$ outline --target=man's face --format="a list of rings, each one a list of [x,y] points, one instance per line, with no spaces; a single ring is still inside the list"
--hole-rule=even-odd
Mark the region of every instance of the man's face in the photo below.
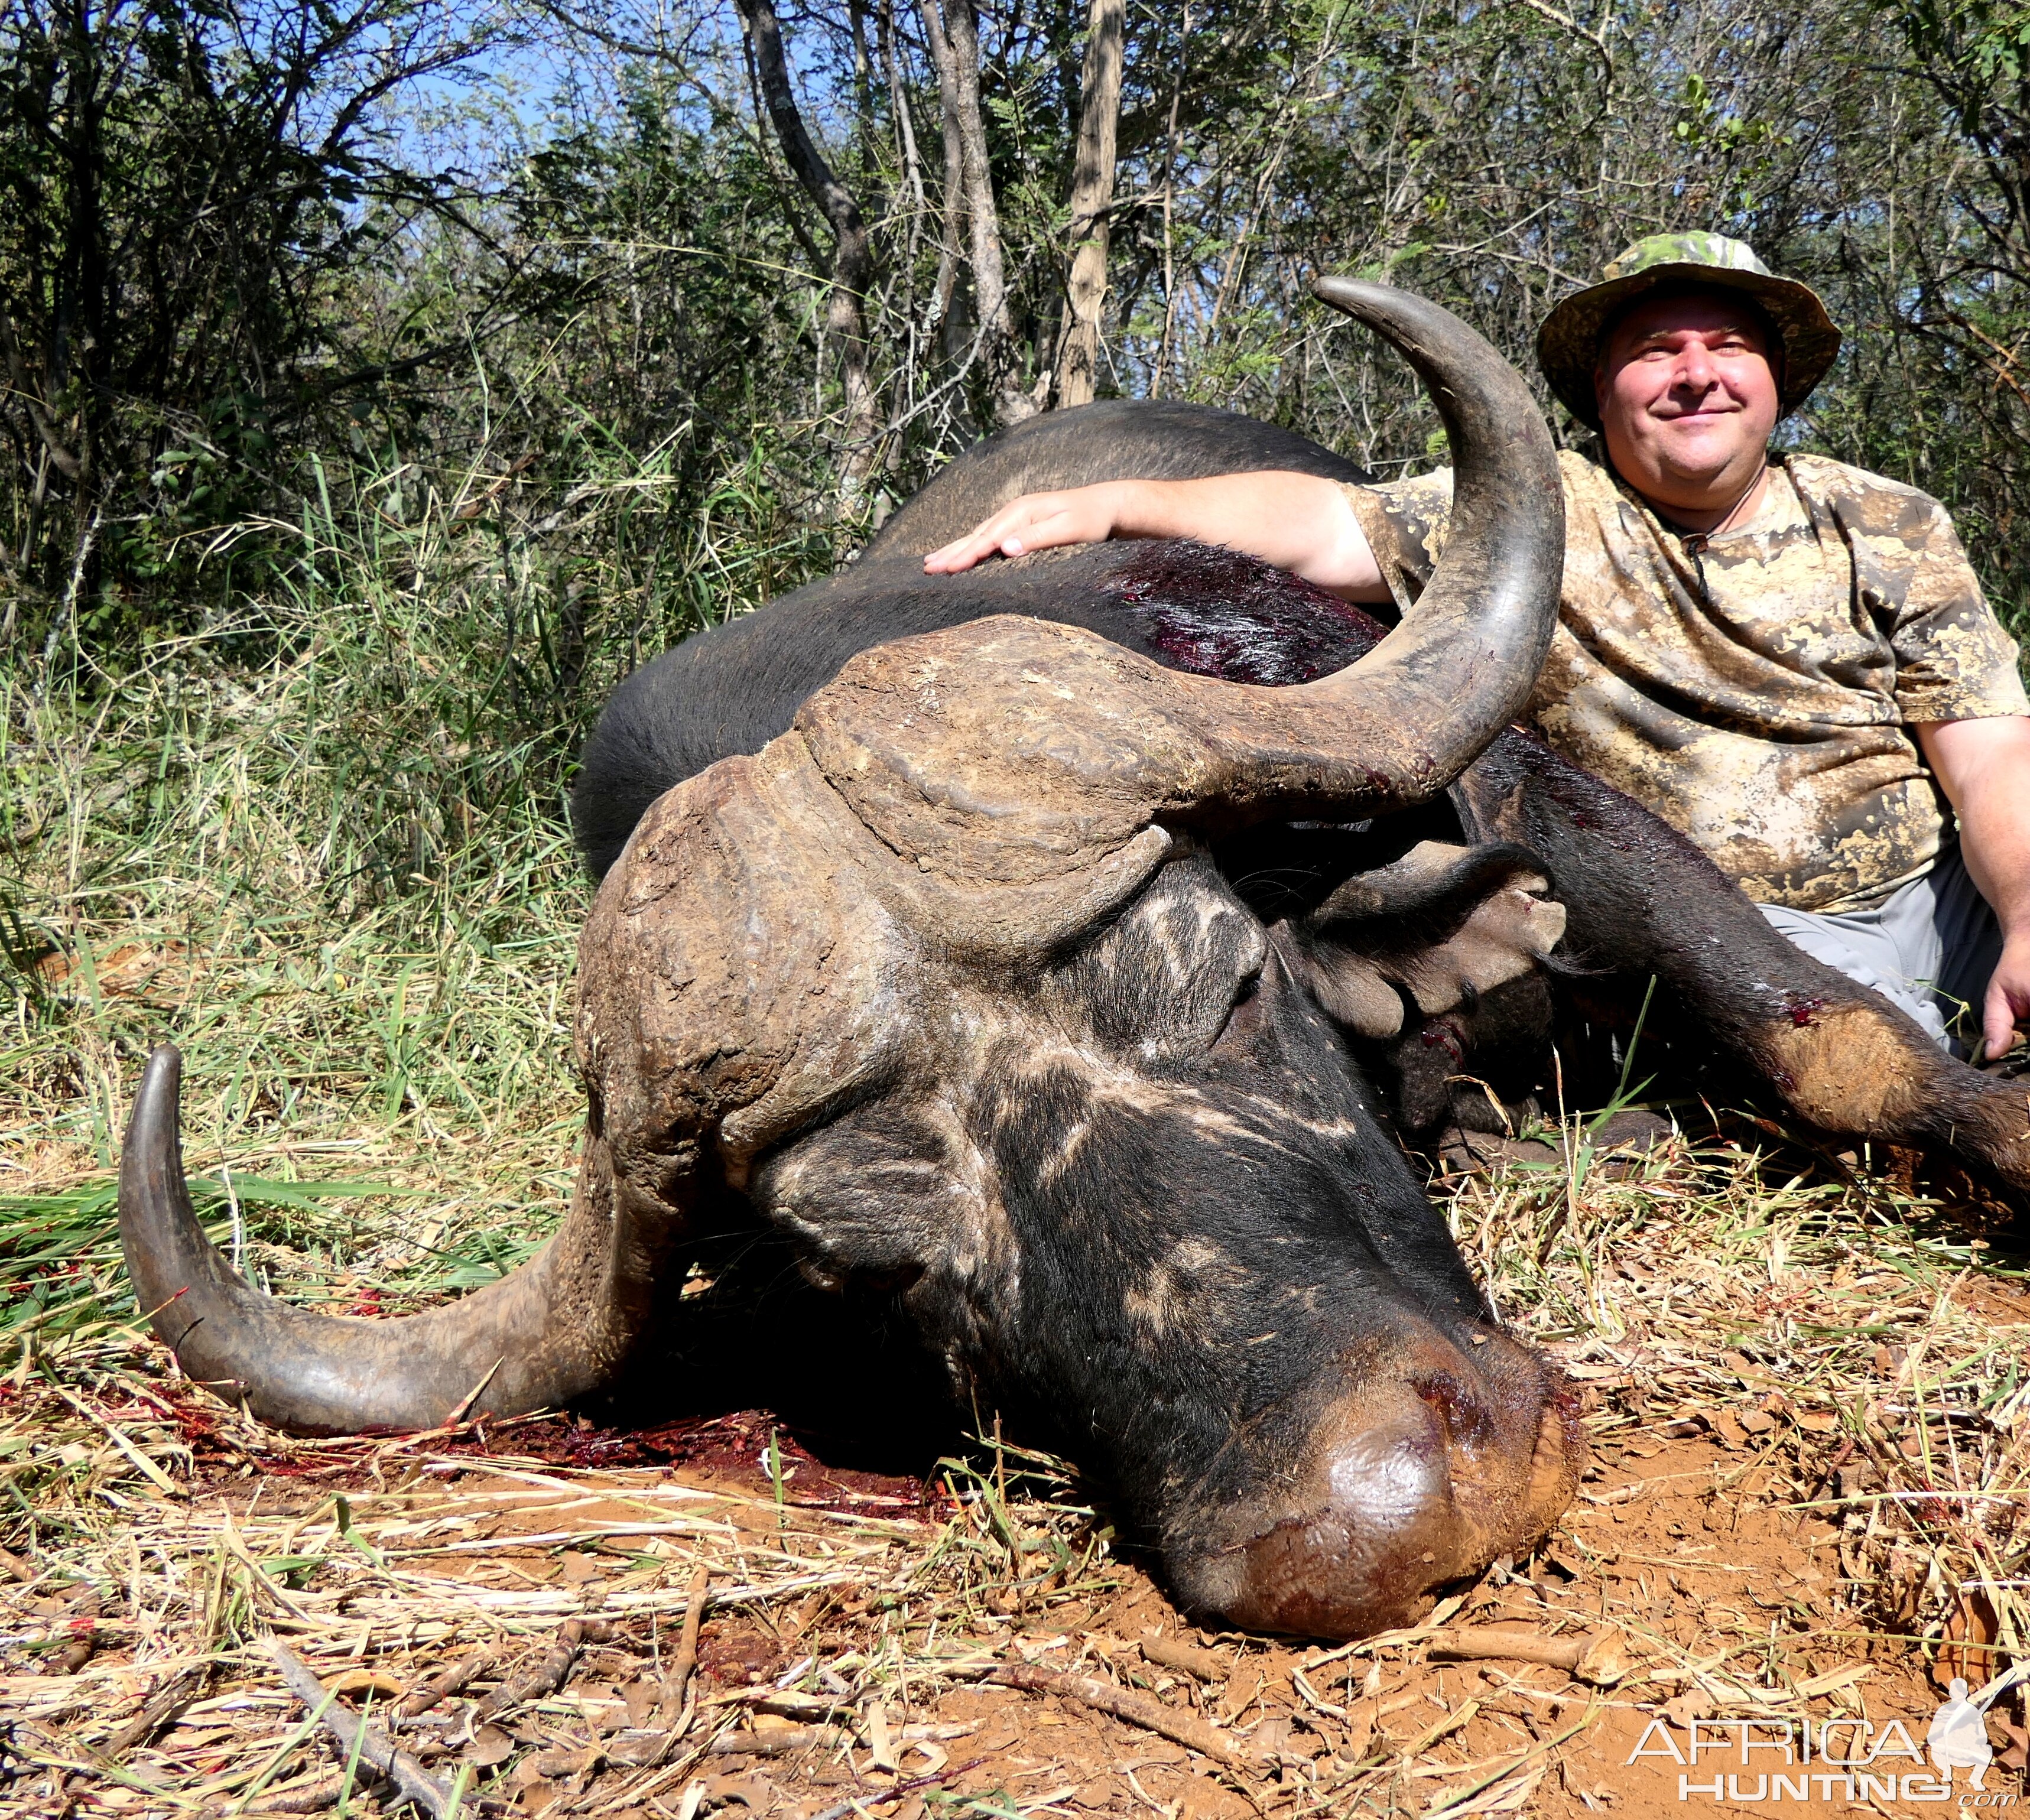
[[[1604,344],[1595,378],[1597,400],[1609,453],[1618,470],[1640,490],[1668,503],[1702,506],[1713,495],[1746,487],[1760,468],[1779,412],[1779,396],[1764,327],[1758,313],[1723,291],[1691,291],[1661,294],[1637,305],[1615,325]]]

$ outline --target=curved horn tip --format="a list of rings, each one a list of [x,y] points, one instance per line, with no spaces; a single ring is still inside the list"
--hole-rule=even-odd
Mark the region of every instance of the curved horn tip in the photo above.
[[[164,1042],[156,1046],[150,1051],[136,1098],[137,1108],[143,1099],[151,1098],[163,1092],[179,1098],[183,1061],[180,1049],[173,1043]]]
[[[1504,376],[1513,376],[1500,355],[1476,332],[1441,305],[1420,293],[1388,283],[1356,279],[1338,274],[1322,274],[1313,280],[1310,288],[1314,296],[1333,308],[1383,335],[1415,361],[1418,352],[1403,341],[1405,335],[1417,337],[1463,330],[1502,366]]]
[[[1415,303],[1424,301],[1415,293],[1384,282],[1359,280],[1340,274],[1325,273],[1315,277],[1309,287],[1314,298],[1344,313],[1365,318],[1368,306],[1392,304],[1406,299]]]
[[[120,1162],[121,1200],[123,1213],[137,1192],[151,1185],[150,1177],[173,1172],[180,1183],[181,1161],[180,1111],[182,1057],[174,1044],[163,1042],[151,1049],[132,1101]]]

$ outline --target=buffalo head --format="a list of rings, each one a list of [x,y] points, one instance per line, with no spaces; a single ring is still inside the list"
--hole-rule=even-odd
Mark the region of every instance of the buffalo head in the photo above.
[[[512,1276],[442,1310],[394,1321],[349,1321],[287,1309],[242,1282],[202,1237],[184,1194],[177,1142],[175,1052],[158,1051],[139,1096],[122,1166],[122,1233],[139,1298],[192,1376],[231,1386],[262,1417],[300,1430],[426,1427],[466,1408],[509,1413],[567,1401],[617,1377],[652,1319],[664,1267],[713,1204],[735,1196],[794,1236],[812,1276],[893,1282],[929,1343],[990,1397],[1039,1408],[1110,1474],[1191,1608],[1244,1624],[1344,1636],[1396,1621],[1430,1587],[1534,1541],[1571,1496],[1579,1445],[1553,1379],[1493,1325],[1440,1217],[1413,1179],[1348,1049],[1523,971],[1562,927],[1522,852],[1417,851],[1296,922],[1265,923],[1210,860],[1208,842],[1267,819],[1374,818],[1441,792],[1522,707],[1551,635],[1562,559],[1562,504],[1551,445],[1526,388],[1482,341],[1437,307],[1393,290],[1332,280],[1322,294],[1402,347],[1437,400],[1456,451],[1456,502],[1446,555],[1413,611],[1366,659],[1315,684],[1268,689],[1174,673],[1078,629],[1003,616],[864,652],[757,756],[725,760],[658,799],[601,887],[582,941],[576,1045],[589,1101],[583,1164],[569,1217],[543,1253]]]

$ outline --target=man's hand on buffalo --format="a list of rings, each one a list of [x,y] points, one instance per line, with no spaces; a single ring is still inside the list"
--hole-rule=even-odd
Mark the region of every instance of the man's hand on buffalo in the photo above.
[[[1117,534],[1134,534],[1125,528],[1133,519],[1132,497],[1158,483],[1123,481],[1065,490],[1024,494],[987,518],[967,535],[925,556],[924,571],[932,574],[961,573],[990,555],[1017,556],[1036,550],[1103,540]]]
[[[1013,558],[1033,551],[1121,537],[1188,539],[1244,552],[1352,601],[1380,602],[1389,598],[1378,564],[1342,485],[1314,475],[1271,470],[1191,480],[1125,480],[1060,491],[1024,494],[986,518],[972,532],[926,556],[924,569],[931,574],[959,574],[993,555]]]

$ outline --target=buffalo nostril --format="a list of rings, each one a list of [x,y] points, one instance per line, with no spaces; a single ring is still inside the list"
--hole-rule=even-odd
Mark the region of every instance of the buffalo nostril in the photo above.
[[[1435,1337],[1385,1371],[1368,1365],[1355,1384],[1337,1393],[1313,1427],[1306,1462],[1274,1499],[1232,1516],[1244,1533],[1180,1572],[1180,1590],[1191,1603],[1243,1626],[1322,1636],[1355,1636],[1413,1621],[1433,1588],[1479,1571],[1500,1554],[1526,1553],[1560,1514],[1575,1491],[1584,1448],[1574,1410],[1545,1369],[1512,1342],[1488,1335],[1471,1361]]]
[[[1477,1446],[1486,1444],[1493,1434],[1496,1422],[1485,1402],[1458,1376],[1448,1371],[1435,1371],[1411,1380],[1411,1388],[1441,1417],[1448,1440],[1456,1445]]]

